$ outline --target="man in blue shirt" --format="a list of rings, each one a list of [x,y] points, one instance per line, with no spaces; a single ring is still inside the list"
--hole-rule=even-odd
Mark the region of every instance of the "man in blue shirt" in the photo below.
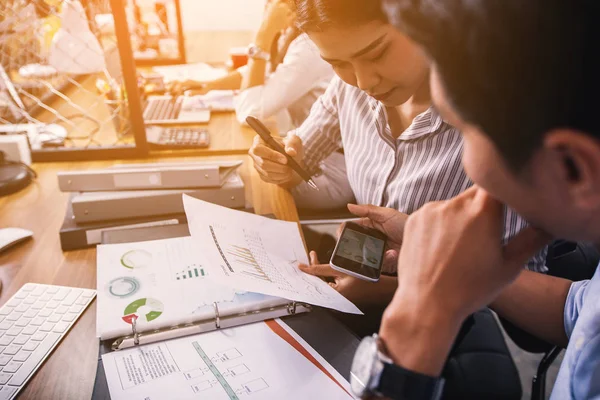
[[[576,283],[523,270],[520,266],[535,250],[554,237],[600,243],[600,84],[600,0],[385,0],[386,9],[392,22],[421,45],[432,61],[431,85],[433,99],[442,116],[464,133],[463,165],[476,186],[450,201],[430,203],[408,218],[402,237],[392,239],[403,243],[398,258],[398,289],[383,318],[380,337],[390,359],[399,366],[422,375],[437,377],[465,317],[490,303],[497,312],[529,332],[567,349],[552,395],[553,399],[600,399],[600,271],[590,280]],[[511,206],[535,226],[502,246],[501,242],[502,204]],[[365,222],[391,233],[395,219],[388,210],[371,207],[352,208]]]
[[[576,282],[572,284],[565,305],[565,328],[569,341],[568,351],[561,367],[553,393],[553,398],[560,399],[574,398],[579,399],[600,398],[600,392],[600,274],[598,270],[591,281]]]

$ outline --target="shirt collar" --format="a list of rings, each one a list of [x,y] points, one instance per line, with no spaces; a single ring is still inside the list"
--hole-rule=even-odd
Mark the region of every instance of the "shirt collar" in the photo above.
[[[443,120],[435,108],[431,106],[424,112],[416,116],[409,127],[400,135],[399,140],[410,140],[422,137],[428,135],[438,133],[443,124]]]
[[[443,119],[437,111],[434,106],[430,106],[427,110],[415,117],[411,124],[400,136],[397,140],[413,140],[425,136],[438,133],[441,129],[444,123]],[[379,112],[382,120],[387,121],[387,112],[382,103],[369,96],[371,107],[375,112]],[[384,126],[386,126],[385,130],[390,130],[386,122]]]

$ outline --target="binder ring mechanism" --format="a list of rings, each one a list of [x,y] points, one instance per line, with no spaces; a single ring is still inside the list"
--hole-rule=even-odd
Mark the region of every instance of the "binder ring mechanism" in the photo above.
[[[297,309],[298,307],[302,307],[308,310],[309,310],[313,307],[310,304],[293,301],[292,303],[287,304],[287,310],[289,315],[294,315],[297,313]]]
[[[137,317],[133,317],[135,318],[132,318],[132,329],[134,341],[135,346],[139,345],[139,335],[137,331]]]
[[[215,323],[216,329],[220,329],[220,317],[218,308],[218,304],[215,302],[214,301],[213,305],[215,312]]]
[[[149,333],[143,332],[138,332],[137,322],[137,318],[132,318],[131,323],[132,335],[116,339],[110,347],[114,351],[121,349],[124,342],[128,340],[128,347],[132,345],[129,340],[133,339],[133,346],[139,346],[141,337],[148,338],[147,343],[155,342],[151,339],[154,334],[161,334],[174,329],[201,327],[202,332],[206,331],[203,325],[213,321],[216,329],[221,329],[222,318],[225,322],[233,316],[226,316],[221,317],[217,302],[213,302],[213,306],[215,314],[214,320],[203,320],[183,325],[178,325],[168,328],[157,329]],[[253,315],[258,315],[262,313],[279,313],[281,316],[281,311],[286,310],[289,315],[294,315],[299,312],[308,311],[313,307],[309,304],[301,302],[291,302],[286,304],[254,311],[246,312],[238,314],[233,318],[238,317],[250,316],[252,321],[258,321],[258,319],[254,319]],[[278,315],[270,317],[273,318]]]
[[[295,315],[296,314],[297,304],[294,300],[293,302],[288,304],[287,306],[288,310],[288,314],[293,315]]]

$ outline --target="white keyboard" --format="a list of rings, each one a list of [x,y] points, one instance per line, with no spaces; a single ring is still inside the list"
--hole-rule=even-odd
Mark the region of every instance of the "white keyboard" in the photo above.
[[[13,399],[61,340],[97,294],[94,290],[39,284],[27,283],[8,301],[0,309],[0,400]]]

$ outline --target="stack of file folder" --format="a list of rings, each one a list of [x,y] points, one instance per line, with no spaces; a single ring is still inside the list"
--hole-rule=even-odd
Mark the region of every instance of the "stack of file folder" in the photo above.
[[[102,233],[108,230],[183,224],[187,223],[184,211],[182,198],[183,194],[223,206],[240,209],[246,206],[244,185],[236,170],[243,163],[240,161],[137,164],[117,165],[109,168],[98,170],[66,171],[57,173],[60,191],[71,193],[60,234],[61,247],[64,251],[80,249],[97,245],[101,242]]]

